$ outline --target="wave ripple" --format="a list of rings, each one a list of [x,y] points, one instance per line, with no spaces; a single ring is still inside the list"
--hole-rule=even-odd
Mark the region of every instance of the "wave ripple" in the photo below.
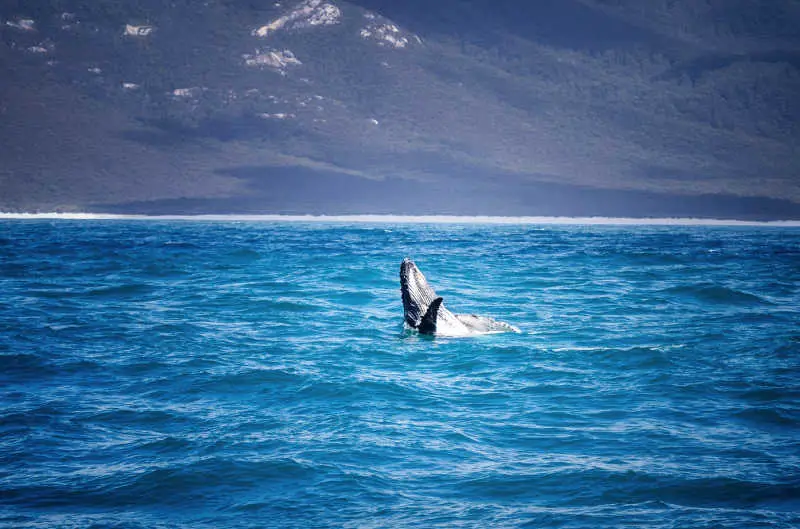
[[[481,225],[460,224],[211,222],[38,220],[0,220],[0,526],[15,527],[700,527],[800,527],[800,259],[800,231],[778,227]],[[468,339],[431,338],[403,332],[397,271],[402,257],[413,256],[454,310],[495,317],[519,327],[522,333],[489,335]]]

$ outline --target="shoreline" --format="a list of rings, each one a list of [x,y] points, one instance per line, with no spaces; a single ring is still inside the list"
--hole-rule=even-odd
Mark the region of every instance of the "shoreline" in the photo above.
[[[333,215],[223,214],[175,215],[110,214],[98,213],[10,213],[0,212],[0,220],[107,220],[178,221],[229,222],[315,223],[412,224],[473,224],[496,225],[591,225],[628,226],[753,226],[776,227],[800,227],[800,220],[780,220],[758,221],[733,219],[687,218],[585,217],[532,216],[493,216],[427,215]]]

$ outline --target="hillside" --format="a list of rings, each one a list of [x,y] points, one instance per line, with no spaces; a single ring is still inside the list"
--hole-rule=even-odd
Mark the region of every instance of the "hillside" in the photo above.
[[[277,4],[236,0],[205,2],[108,1],[7,1],[0,8],[0,210],[68,210],[171,212],[543,214],[800,218],[800,6],[797,2],[623,0],[465,1],[313,0]]]

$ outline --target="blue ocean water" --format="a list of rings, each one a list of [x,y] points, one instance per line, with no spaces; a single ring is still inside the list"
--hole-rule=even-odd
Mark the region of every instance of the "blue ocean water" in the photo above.
[[[799,527],[800,518],[800,229],[747,227],[323,224],[238,222],[10,220],[0,222],[0,527]],[[518,326],[523,332],[466,338],[429,338],[403,330],[398,274],[402,257],[412,256],[451,310],[493,316]]]

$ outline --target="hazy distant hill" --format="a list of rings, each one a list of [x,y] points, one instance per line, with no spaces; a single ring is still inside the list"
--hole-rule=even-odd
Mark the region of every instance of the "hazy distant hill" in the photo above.
[[[535,2],[500,0],[380,0],[276,2],[224,0],[206,2],[22,0],[0,5],[0,210],[103,210],[161,212],[255,212],[686,215],[800,218],[800,3],[795,1],[540,0]]]

